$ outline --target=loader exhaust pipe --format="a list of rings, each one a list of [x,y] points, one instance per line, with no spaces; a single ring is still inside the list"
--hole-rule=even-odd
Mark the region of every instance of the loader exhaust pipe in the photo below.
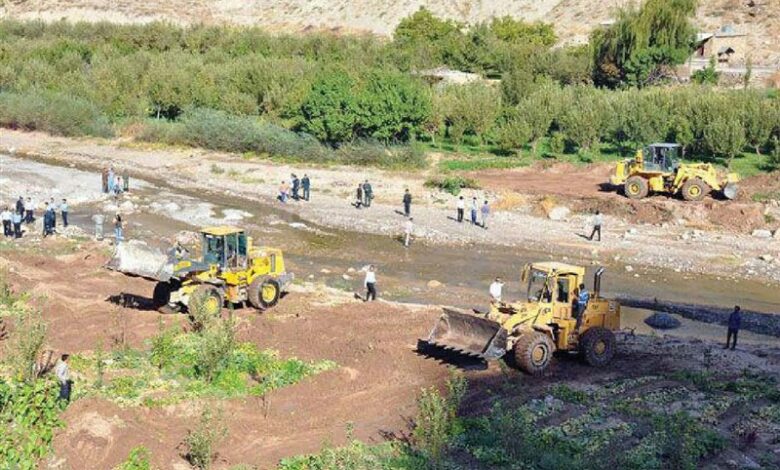
[[[602,275],[605,270],[605,268],[603,267],[599,267],[595,273],[594,276],[594,297],[599,299],[600,295],[601,279]]]

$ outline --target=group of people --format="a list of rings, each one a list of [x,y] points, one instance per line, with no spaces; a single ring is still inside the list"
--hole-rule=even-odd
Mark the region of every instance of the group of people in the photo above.
[[[285,203],[290,199],[310,201],[311,182],[309,176],[305,173],[301,179],[296,174],[292,173],[289,181],[286,180],[282,181],[279,187],[279,194],[277,198],[280,202]]]
[[[477,197],[473,197],[470,208],[470,217],[472,225],[478,225],[487,230],[487,221],[491,211],[490,206],[486,199],[481,206],[478,203]],[[464,219],[466,204],[463,196],[460,196],[456,203],[457,215],[457,222],[462,223]]]
[[[116,172],[112,166],[110,166],[103,169],[102,174],[102,192],[104,193],[117,195],[121,193],[129,191],[129,174],[126,172],[120,175]]]
[[[354,206],[359,209],[362,207],[371,207],[371,203],[374,197],[373,192],[373,187],[367,179],[362,183],[358,183],[356,191],[356,200]]]
[[[22,224],[31,224],[35,222],[35,213],[36,205],[30,197],[25,198],[20,196],[16,202],[14,207],[6,206],[0,213],[0,217],[3,227],[3,233],[5,237],[21,238],[23,233],[22,228]],[[51,200],[44,203],[43,230],[43,237],[54,234],[56,230],[57,218],[57,212],[60,212],[64,228],[68,226],[68,221],[69,207],[66,199],[62,199],[61,203],[57,204],[52,196]]]

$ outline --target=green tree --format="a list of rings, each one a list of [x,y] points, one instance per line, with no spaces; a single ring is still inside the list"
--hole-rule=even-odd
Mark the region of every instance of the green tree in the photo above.
[[[642,86],[652,83],[663,75],[665,67],[683,63],[689,55],[695,38],[695,30],[690,21],[696,10],[698,0],[648,0],[639,8],[630,6],[619,11],[616,22],[609,27],[596,29],[592,34],[590,42],[592,46],[594,68],[594,82],[599,85],[613,87],[623,84]]]
[[[421,131],[431,114],[432,108],[430,97],[420,84],[414,81],[406,75],[394,72],[374,71],[365,80],[366,84],[358,99],[356,125],[356,134],[361,137],[370,137],[388,143],[392,141],[401,141],[405,142]]]
[[[717,71],[714,57],[711,57],[709,63],[705,68],[697,70],[691,75],[691,80],[695,83],[702,85],[717,85],[718,83],[720,74]]]
[[[587,87],[576,87],[571,94],[559,119],[560,126],[567,139],[572,142],[581,150],[587,150],[599,142],[600,138],[608,127],[608,121],[606,105],[601,92]]]
[[[780,105],[777,104],[777,100],[770,100],[756,94],[752,93],[743,96],[742,105],[738,107],[742,110],[742,122],[744,123],[746,143],[750,146],[759,154],[761,154],[761,149],[769,144],[770,136],[780,121]]]
[[[300,108],[300,118],[297,128],[314,136],[321,141],[334,146],[350,141],[354,138],[354,131],[358,109],[358,101],[352,92],[356,82],[343,70],[335,69],[323,73],[313,86]]]
[[[715,155],[728,158],[728,164],[731,166],[732,159],[741,154],[747,142],[744,128],[737,110],[733,110],[716,116],[711,119],[703,128],[703,137],[705,146]]]
[[[557,42],[557,38],[553,25],[539,22],[528,23],[515,19],[509,16],[504,16],[499,18],[493,18],[490,24],[490,30],[499,39],[511,43],[533,44],[546,47],[550,47]]]

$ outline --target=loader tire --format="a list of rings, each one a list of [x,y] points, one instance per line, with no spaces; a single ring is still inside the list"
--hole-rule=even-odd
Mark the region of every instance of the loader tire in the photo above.
[[[281,295],[281,288],[279,284],[276,280],[268,278],[256,278],[250,285],[247,293],[250,304],[256,309],[263,310],[270,308],[276,305]]]
[[[640,176],[631,176],[624,184],[624,192],[625,196],[631,199],[641,199],[647,196],[649,190],[647,180],[646,180]]]
[[[513,348],[515,363],[519,368],[528,373],[534,375],[540,375],[547,367],[552,359],[555,348],[553,343],[549,336],[537,331],[533,331],[522,335],[515,344]]]
[[[174,290],[174,286],[169,282],[158,282],[155,286],[153,293],[153,299],[154,307],[158,309],[168,305],[170,300],[171,294]]]
[[[586,362],[590,365],[596,367],[602,367],[607,365],[613,359],[616,349],[616,340],[612,331],[602,327],[592,327],[585,332],[580,340],[580,348]]]
[[[687,180],[682,187],[681,192],[683,199],[687,201],[701,201],[705,196],[711,192],[711,188],[704,181],[699,178],[692,178]]]
[[[210,285],[204,284],[197,287],[192,293],[190,297],[188,308],[191,313],[198,310],[206,316],[220,316],[224,301],[223,293],[217,287]]]

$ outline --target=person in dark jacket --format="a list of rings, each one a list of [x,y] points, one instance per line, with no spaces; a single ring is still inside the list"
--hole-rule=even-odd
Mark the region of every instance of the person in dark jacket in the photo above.
[[[735,349],[737,341],[738,332],[741,326],[741,310],[740,306],[735,306],[733,311],[728,318],[728,322],[727,341],[724,349],[728,349],[731,342],[731,351]],[[731,341],[733,337],[733,344]]]
[[[53,210],[47,201],[45,204],[43,219],[43,237],[53,234],[53,228],[54,230],[53,221]]]
[[[24,200],[22,196],[20,196],[16,203],[16,212],[21,215],[23,216],[25,215],[25,211]]]
[[[303,191],[303,199],[307,201],[309,201],[310,197],[310,180],[306,173],[303,177],[301,183]]]
[[[412,197],[410,192],[408,188],[406,188],[404,194],[403,199],[404,213],[406,217],[410,217],[410,209],[412,201]]]
[[[356,196],[355,207],[359,209],[362,207],[363,201],[363,189],[362,184],[358,184],[356,191]]]
[[[371,206],[371,202],[373,198],[373,191],[372,186],[367,179],[363,185],[364,206],[366,207],[370,207]]]
[[[292,174],[292,198],[295,200],[299,200],[300,180],[295,174]]]

